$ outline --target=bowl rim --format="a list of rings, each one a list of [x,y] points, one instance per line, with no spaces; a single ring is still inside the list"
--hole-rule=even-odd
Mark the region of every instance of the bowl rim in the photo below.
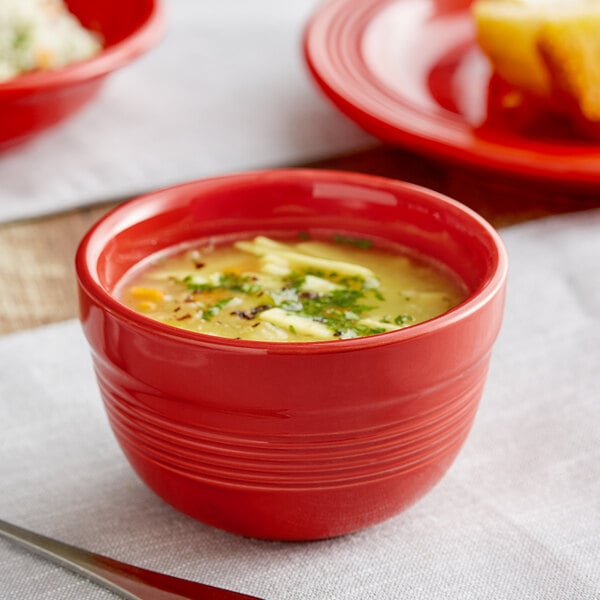
[[[98,54],[85,60],[77,61],[56,69],[23,73],[8,80],[0,83],[0,99],[7,98],[13,95],[20,95],[34,92],[47,91],[98,78],[126,65],[158,43],[165,33],[166,29],[166,13],[163,0],[148,0],[150,8],[147,18],[123,39],[116,43],[102,48]]]
[[[79,288],[114,316],[149,334],[177,340],[194,346],[199,345],[227,351],[267,352],[271,354],[314,354],[348,352],[387,345],[431,335],[468,317],[478,311],[501,291],[506,281],[508,270],[508,255],[500,234],[480,215],[465,205],[445,195],[425,187],[408,182],[374,175],[325,169],[295,168],[276,168],[219,175],[198,179],[144,193],[120,204],[108,212],[91,227],[79,243],[75,256],[75,268]],[[138,220],[130,217],[148,202],[171,194],[177,196],[179,191],[213,186],[233,180],[250,182],[275,174],[287,181],[308,182],[318,179],[358,185],[383,186],[420,195],[466,215],[488,238],[495,251],[496,265],[491,276],[458,305],[434,318],[401,329],[368,336],[344,339],[304,342],[282,342],[255,340],[243,340],[206,334],[180,328],[157,321],[126,306],[104,288],[95,276],[94,260],[90,247],[95,244],[104,247],[106,240],[99,243],[96,239],[109,224],[123,217],[120,231]],[[142,221],[147,215],[141,209]]]

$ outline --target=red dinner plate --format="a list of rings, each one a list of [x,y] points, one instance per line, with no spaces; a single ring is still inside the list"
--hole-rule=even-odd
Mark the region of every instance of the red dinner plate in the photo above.
[[[367,131],[384,141],[444,160],[507,174],[525,176],[557,183],[592,185],[600,183],[600,146],[598,142],[578,138],[571,130],[553,127],[533,133],[506,126],[490,126],[487,109],[490,68],[475,42],[475,31],[469,10],[470,0],[330,0],[323,4],[307,25],[304,40],[305,57],[312,74],[320,86],[339,109]]]

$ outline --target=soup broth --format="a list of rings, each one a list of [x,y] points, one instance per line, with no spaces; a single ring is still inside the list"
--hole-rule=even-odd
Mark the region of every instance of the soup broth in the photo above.
[[[117,291],[121,301],[134,310],[167,324],[206,334],[238,339],[290,342],[324,341],[372,335],[407,327],[442,314],[461,302],[466,296],[466,289],[454,275],[423,259],[404,252],[378,247],[370,240],[335,235],[330,239],[309,239],[302,235],[291,241],[258,236],[252,239],[224,243],[217,239],[199,243],[193,247],[154,257],[125,276]]]

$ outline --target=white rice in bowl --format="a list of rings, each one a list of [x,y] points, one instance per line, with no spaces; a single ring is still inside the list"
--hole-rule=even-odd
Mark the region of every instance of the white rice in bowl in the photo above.
[[[101,45],[98,36],[83,28],[75,16],[70,13],[62,0],[0,0],[0,83],[28,71],[53,69],[91,57],[100,51]]]

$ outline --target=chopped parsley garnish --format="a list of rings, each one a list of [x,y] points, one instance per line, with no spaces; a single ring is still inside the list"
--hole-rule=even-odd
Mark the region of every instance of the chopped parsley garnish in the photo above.
[[[228,298],[224,298],[214,303],[204,307],[201,312],[201,319],[209,320],[221,311],[233,298],[229,297]]]
[[[293,272],[285,280],[286,290],[293,291],[294,295],[293,299],[289,298],[279,303],[275,300],[276,306],[286,310],[324,324],[331,329],[336,337],[354,337],[358,335],[369,335],[375,333],[383,333],[385,329],[368,327],[359,323],[362,314],[375,308],[374,304],[364,302],[368,294],[378,291],[365,287],[363,278],[357,277],[347,277],[336,279],[332,277],[334,283],[343,287],[326,292],[303,291],[302,286],[308,273]],[[372,294],[379,300],[382,294]],[[321,273],[314,276],[322,276]]]
[[[260,290],[260,286],[256,284],[255,280],[252,276],[244,275],[240,275],[233,273],[219,273],[218,283],[208,282],[199,282],[195,281],[193,276],[187,276],[182,281],[190,291],[197,293],[208,292],[220,290],[235,291],[239,291],[248,294],[253,294]]]
[[[414,321],[414,317],[412,315],[404,314],[399,314],[401,315],[397,315],[394,319],[395,324],[400,326],[405,325]]]
[[[283,310],[289,314],[308,319],[326,326],[335,337],[344,339],[381,333],[389,331],[389,327],[378,327],[375,322],[365,317],[385,299],[379,288],[379,281],[374,277],[365,277],[358,275],[348,275],[312,267],[295,269],[283,277],[274,286],[259,276],[252,273],[217,272],[205,277],[190,275],[178,281],[191,293],[190,300],[198,303],[197,316],[208,322],[236,297],[244,296],[244,309],[230,310],[229,314],[248,321],[256,320],[263,311],[275,308]],[[338,243],[349,244],[362,249],[371,247],[371,240],[336,235],[333,240]],[[382,318],[380,324],[404,326],[414,320],[411,315],[401,314]],[[289,324],[289,332],[296,333],[294,326]],[[301,233],[297,237],[305,239],[309,235]]]
[[[251,309],[233,311],[229,313],[245,320],[253,320],[263,311],[276,307],[297,315],[309,318],[330,328],[334,336],[344,338],[362,336],[385,332],[384,328],[371,327],[359,322],[363,315],[376,307],[369,297],[380,302],[384,299],[380,291],[370,282],[359,276],[340,276],[335,273],[326,273],[313,269],[294,271],[283,278],[282,287],[277,289],[266,289],[261,286],[256,277],[247,274],[219,273],[212,281],[198,280],[190,275],[181,281],[191,293],[207,293],[221,291],[238,292],[261,301]],[[328,291],[320,292],[303,289],[308,275],[326,280],[337,287]],[[211,304],[203,306],[198,315],[203,319],[208,321],[232,300],[231,296]]]

